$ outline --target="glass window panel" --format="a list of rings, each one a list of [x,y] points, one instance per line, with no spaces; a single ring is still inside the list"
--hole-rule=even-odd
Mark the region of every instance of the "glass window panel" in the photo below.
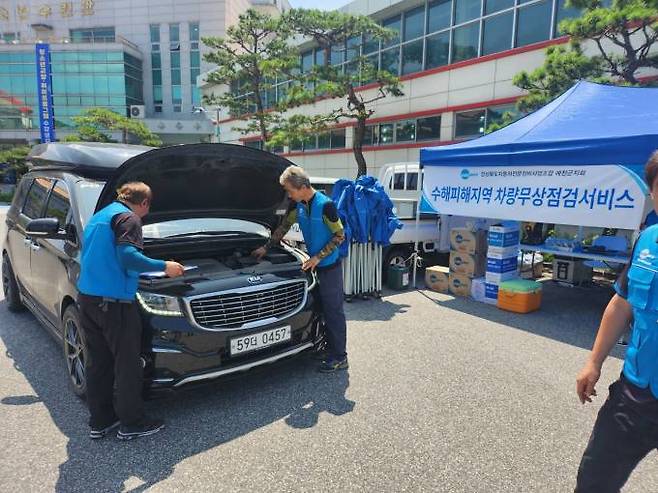
[[[107,94],[108,92],[108,77],[104,77],[96,76],[94,79],[94,91],[97,93],[103,93]]]
[[[54,93],[58,94],[62,94],[66,92],[65,79],[61,78],[54,77],[52,80],[52,89]],[[12,79],[12,89],[15,91],[19,89],[19,86],[13,89],[14,85],[14,80],[22,82],[22,79],[15,78],[17,79]]]
[[[422,118],[417,120],[416,133],[417,131],[416,140],[419,141],[423,140],[440,139],[440,128],[441,116],[435,116],[433,117]]]
[[[364,133],[362,145],[366,146],[367,145],[373,145],[375,142],[375,126],[366,126]]]
[[[83,96],[79,99],[81,100],[81,105],[86,106],[92,106],[94,103],[94,97],[92,96]]]
[[[383,124],[379,125],[379,144],[388,144],[393,143],[394,139],[394,124]]]
[[[482,53],[484,55],[500,52],[511,49],[513,26],[513,12],[512,11],[492,17],[484,19],[484,27]]]
[[[396,34],[393,38],[386,42],[384,42],[382,48],[386,48],[398,44],[400,41],[401,19],[399,15],[388,19],[383,22],[383,27],[393,30]]]
[[[402,75],[421,71],[423,68],[423,40],[421,39],[402,46]]]
[[[310,71],[313,65],[313,54],[312,50],[306,52],[302,54],[301,59],[301,69],[303,73],[308,72]]]
[[[331,55],[330,64],[333,65],[338,65],[342,63],[343,63],[345,50],[344,50],[343,46],[332,46],[331,49]]]
[[[194,68],[195,67],[200,67],[200,53],[197,51],[194,51],[190,52],[190,66]]]
[[[26,216],[32,219],[40,217],[45,204],[48,192],[52,184],[50,180],[42,178],[36,178],[33,182],[27,195],[27,198],[22,211]]]
[[[314,52],[315,59],[314,61],[315,65],[322,66],[324,65],[324,61],[325,57],[324,54],[324,50],[319,49],[315,49]]]
[[[109,64],[107,65],[107,69],[108,73],[123,73],[124,71],[124,67],[122,64],[112,63],[114,64]]]
[[[576,8],[567,8],[565,4],[566,4],[566,0],[557,0],[557,11],[555,27],[555,35],[560,35],[559,23],[564,20],[573,18],[580,17],[582,13],[580,9]]]
[[[54,96],[53,99],[53,104],[56,106],[65,106],[67,103],[66,97],[62,96]]]
[[[178,105],[174,105],[176,106],[173,106],[173,111],[176,112],[182,112],[182,107]]]
[[[163,99],[162,92],[162,86],[153,86],[153,91],[154,103],[158,104],[162,104]]]
[[[372,35],[366,35],[365,38],[363,46],[363,53],[365,54],[372,53],[378,50],[379,48],[379,41],[375,39],[373,39]]]
[[[418,184],[418,173],[416,172],[409,172],[411,173],[407,173],[406,182],[406,190],[417,190]]]
[[[489,14],[505,9],[512,7],[514,4],[514,0],[485,0],[485,14]]]
[[[117,94],[118,93],[122,94],[125,93],[125,81],[123,76],[108,76],[108,85],[109,93]]]
[[[346,44],[347,48],[346,53],[346,57],[347,61],[352,60],[360,55],[361,38],[361,36],[348,39]]]
[[[79,61],[85,62],[89,62],[93,61],[93,56],[92,52],[80,52],[79,51],[78,56]]]
[[[72,105],[76,106],[79,106],[81,103],[81,97],[79,96],[68,96],[67,99],[67,103],[70,107]]]
[[[346,133],[345,129],[331,130],[331,141],[330,145],[332,149],[345,148],[346,138]]]
[[[403,39],[406,41],[418,38],[424,34],[424,26],[425,10],[424,6],[422,6],[405,13],[404,20],[404,26]]]
[[[477,57],[478,52],[479,30],[479,21],[454,29],[453,36],[452,57],[451,59],[452,63]]]
[[[416,120],[405,120],[403,121],[396,122],[396,142],[406,142],[415,141],[416,135]]]
[[[196,68],[194,68],[190,70],[190,74],[191,82],[193,85],[196,85],[196,82],[197,78],[200,74],[200,69]]]
[[[189,26],[189,35],[190,41],[198,41],[199,39],[199,23],[190,23]]]
[[[79,66],[79,71],[82,73],[94,73],[95,71],[95,65],[90,63],[80,63]]]
[[[399,71],[399,50],[397,47],[392,49],[381,52],[381,69],[389,72],[394,75],[398,75]]]
[[[125,105],[126,101],[124,97],[119,97],[113,96],[115,97],[109,97],[108,100],[108,104],[111,105],[116,106]]]
[[[317,149],[317,147],[316,136],[310,136],[304,139],[304,145],[303,143],[304,150],[313,150]]]
[[[93,52],[92,55],[93,60],[96,62],[105,62],[107,59],[107,54],[104,52]]]
[[[436,35],[427,37],[426,40],[426,63],[425,68],[428,69],[442,66],[448,64],[449,60],[449,32],[445,32]]]
[[[93,77],[91,76],[81,76],[79,77],[80,83],[80,93],[83,94],[93,94]]]
[[[152,53],[151,56],[151,60],[152,68],[161,68],[161,58],[159,52],[158,54]]]
[[[180,85],[181,83],[181,71],[179,70],[171,70],[171,83],[175,85]]]
[[[550,37],[550,30],[552,3],[546,0],[542,2],[518,9],[518,15],[516,45],[518,47],[549,39]]]
[[[171,52],[171,68],[180,68],[180,52]]]
[[[149,27],[150,31],[150,41],[153,42],[159,42],[160,40],[160,29],[159,25],[155,24],[151,24]]]
[[[301,151],[303,148],[302,142],[299,140],[292,140],[289,144],[289,149],[291,152],[296,151]]]
[[[173,104],[181,104],[182,100],[182,93],[181,86],[172,86],[172,100]]]
[[[179,24],[175,23],[177,24],[170,24],[169,27],[169,40],[172,41],[179,41]]]
[[[122,52],[109,52],[105,55],[107,55],[107,60],[109,61],[120,62],[118,61],[123,62],[124,58]]]
[[[330,134],[331,133],[327,132],[326,133],[322,133],[318,135],[318,144],[317,148],[320,149],[329,149],[330,145]]]
[[[471,20],[480,16],[481,10],[481,0],[455,0],[455,24],[460,24],[467,21]]]
[[[520,112],[517,110],[516,105],[513,104],[509,105],[504,105],[487,108],[486,119],[486,125],[488,126],[493,123],[498,123],[502,122],[503,117],[505,113],[511,113],[514,120],[515,120],[522,116]]]
[[[50,195],[46,208],[46,212],[45,217],[53,218],[57,218],[59,222],[59,226],[62,230],[66,224],[68,215],[71,207],[70,204],[70,198],[68,190],[66,186],[63,182],[58,180]]]
[[[394,173],[393,182],[393,189],[396,190],[404,190],[405,180],[405,174],[403,173]]]
[[[455,114],[455,138],[463,138],[480,136],[484,134],[485,118],[485,110],[475,110]]]

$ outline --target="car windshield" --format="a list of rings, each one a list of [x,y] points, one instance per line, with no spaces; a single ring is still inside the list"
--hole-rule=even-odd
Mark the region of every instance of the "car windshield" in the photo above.
[[[84,228],[93,214],[105,182],[84,180],[79,180],[75,185],[76,194],[81,223]]]
[[[210,234],[210,235],[247,233],[250,234],[256,234],[265,237],[269,237],[269,229],[259,224],[243,220],[224,218],[192,218],[179,220],[165,221],[158,223],[144,225],[143,230],[143,234],[144,238],[163,238],[177,236],[186,236]]]

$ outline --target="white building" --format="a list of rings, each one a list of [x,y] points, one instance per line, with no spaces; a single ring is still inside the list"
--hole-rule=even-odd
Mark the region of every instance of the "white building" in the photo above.
[[[556,33],[558,24],[562,19],[579,15],[579,10],[566,8],[563,0],[388,0],[356,0],[340,9],[345,12],[368,15],[399,33],[398,38],[382,46],[355,39],[336,50],[334,63],[345,63],[359,51],[401,77],[404,96],[398,98],[388,97],[374,104],[375,113],[369,122],[365,153],[369,174],[376,175],[382,165],[397,162],[418,161],[419,148],[450,143],[479,136],[490,121],[500,117],[504,111],[512,110],[522,91],[512,84],[513,77],[522,70],[532,71],[543,63],[546,48],[551,45],[566,44],[569,39]],[[352,122],[344,121],[334,128],[329,135],[314,136],[305,146],[286,147],[280,150],[284,156],[307,169],[312,176],[355,177],[357,167],[352,151]],[[221,141],[260,146],[259,136],[242,136],[231,128],[240,126],[239,120],[225,118],[221,123]],[[335,99],[321,101],[295,110],[308,113],[325,112],[343,102]],[[302,70],[312,65],[316,54],[311,45],[302,45]],[[367,100],[376,93],[370,85],[360,88]],[[201,83],[202,92],[210,94],[221,89]]]
[[[34,61],[34,44],[38,41],[50,43],[51,53],[65,53],[52,59],[54,112],[58,137],[65,134],[71,118],[89,106],[105,106],[126,114],[129,105],[144,106],[144,111],[135,110],[137,116],[144,117],[147,125],[167,143],[196,142],[209,139],[214,130],[208,115],[193,112],[193,106],[200,106],[200,90],[195,86],[198,75],[213,68],[203,60],[204,47],[199,38],[206,36],[224,36],[228,26],[237,22],[238,16],[252,6],[272,12],[290,8],[286,0],[200,0],[4,0],[0,5],[0,110],[0,141],[38,140],[38,119],[31,121],[9,110],[15,108],[33,108],[32,115],[38,115],[36,104],[36,79]],[[110,64],[101,54],[109,51],[130,54],[130,68],[135,70],[131,88],[119,84],[100,87],[109,69],[121,72],[117,64]]]

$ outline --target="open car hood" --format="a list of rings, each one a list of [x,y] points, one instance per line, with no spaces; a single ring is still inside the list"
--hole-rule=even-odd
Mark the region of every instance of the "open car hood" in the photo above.
[[[133,181],[142,181],[149,185],[154,193],[149,215],[142,219],[144,224],[199,217],[218,217],[242,219],[257,222],[274,229],[285,212],[286,193],[279,183],[279,176],[291,162],[277,155],[244,146],[228,144],[186,144],[151,150],[132,157],[120,166],[105,184],[96,207],[96,212],[111,203],[116,197],[116,190],[123,184]]]

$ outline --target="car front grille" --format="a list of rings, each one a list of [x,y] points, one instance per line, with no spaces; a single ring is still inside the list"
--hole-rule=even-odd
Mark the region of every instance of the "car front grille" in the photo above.
[[[306,287],[306,281],[294,281],[272,287],[263,286],[247,291],[236,293],[215,294],[196,298],[190,301],[190,307],[196,323],[202,327],[214,329],[225,328],[239,328],[245,324],[274,317],[282,318],[298,310],[305,301]]]

